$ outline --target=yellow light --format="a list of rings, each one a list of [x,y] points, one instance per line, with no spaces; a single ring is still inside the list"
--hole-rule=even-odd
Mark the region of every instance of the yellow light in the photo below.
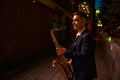
[[[97,9],[96,12],[96,14],[100,13],[100,10]]]
[[[84,6],[87,8],[89,6]]]
[[[108,38],[108,41],[112,41],[112,37],[110,35]]]
[[[84,8],[83,8],[84,10],[86,9]]]
[[[89,15],[86,16],[89,17]]]
[[[84,7],[84,5],[81,6]]]
[[[37,1],[33,0],[33,3],[37,3],[35,2]]]
[[[86,2],[83,3],[86,4]]]

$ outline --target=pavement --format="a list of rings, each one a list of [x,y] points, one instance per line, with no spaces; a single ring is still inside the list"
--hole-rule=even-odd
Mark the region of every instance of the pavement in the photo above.
[[[47,57],[42,59],[42,60],[40,59],[32,60],[32,62],[28,61],[26,61],[26,63],[20,65],[16,68],[5,70],[3,70],[0,76],[0,80],[64,80],[63,76],[62,75],[57,68],[53,68],[52,65],[52,60],[56,57],[54,56],[55,57],[51,56],[47,56]],[[97,74],[97,78],[98,76],[97,80],[110,80],[112,79],[109,79],[109,75],[107,74],[109,74],[108,69],[105,58],[104,56],[105,56],[104,46],[101,44],[103,44],[101,39],[97,38],[96,39],[96,43],[97,41],[96,48],[96,52],[95,50],[96,54],[95,56],[96,58]]]

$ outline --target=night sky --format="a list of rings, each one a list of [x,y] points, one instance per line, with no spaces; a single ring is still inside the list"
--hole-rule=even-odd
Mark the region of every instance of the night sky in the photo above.
[[[95,0],[95,9],[100,9],[100,4],[101,0]]]

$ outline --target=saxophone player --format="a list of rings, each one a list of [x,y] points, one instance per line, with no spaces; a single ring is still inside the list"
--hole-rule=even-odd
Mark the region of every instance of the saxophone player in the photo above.
[[[76,39],[76,40],[73,45],[72,45],[67,49],[63,47],[56,47],[57,55],[63,55],[67,58],[68,58],[72,59],[72,63],[71,64],[73,68],[75,79],[76,80],[94,80],[97,76],[96,70],[95,57],[95,43],[94,38],[91,33],[87,30],[86,26],[87,22],[87,17],[85,13],[84,12],[76,11],[77,12],[73,13],[73,19],[72,24],[75,30],[77,30]]]

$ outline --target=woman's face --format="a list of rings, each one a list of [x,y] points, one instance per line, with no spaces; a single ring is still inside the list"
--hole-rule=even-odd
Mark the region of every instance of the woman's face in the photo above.
[[[73,16],[73,20],[72,24],[74,28],[74,29],[79,30],[83,29],[84,28],[86,23],[86,19],[83,17],[78,16],[80,15],[75,15]]]

